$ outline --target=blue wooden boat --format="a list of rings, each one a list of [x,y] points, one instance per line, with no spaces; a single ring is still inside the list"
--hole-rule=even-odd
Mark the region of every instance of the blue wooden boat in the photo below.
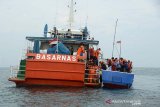
[[[131,87],[134,79],[134,74],[125,72],[113,71],[109,71],[103,70],[102,73],[102,77],[103,87],[110,88],[118,88],[122,89],[129,88]]]

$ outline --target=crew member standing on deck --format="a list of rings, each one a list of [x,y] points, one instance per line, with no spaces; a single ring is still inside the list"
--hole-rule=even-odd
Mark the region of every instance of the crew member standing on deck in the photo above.
[[[99,59],[99,55],[101,50],[99,47],[95,52],[95,55],[97,59]]]
[[[81,42],[81,44],[77,51],[77,56],[83,56],[84,51],[85,52],[83,44]]]
[[[90,59],[93,60],[94,58],[94,47],[91,47],[89,50],[90,55]]]
[[[100,48],[96,50],[95,53],[95,62],[97,66],[98,64],[99,55],[101,50],[101,49]]]

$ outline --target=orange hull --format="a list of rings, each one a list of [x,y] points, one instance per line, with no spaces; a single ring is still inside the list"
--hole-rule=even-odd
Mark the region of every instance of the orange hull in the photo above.
[[[58,80],[48,79],[50,80],[44,79],[27,79],[23,80],[16,78],[10,78],[9,81],[12,81],[16,83],[16,86],[52,86],[67,87],[67,86],[74,87],[83,87],[84,85],[84,83],[83,82],[73,81],[64,81]]]
[[[17,78],[11,78],[8,80],[13,81],[19,86],[20,85],[24,86],[29,85],[41,85],[58,86],[70,86],[83,87],[84,85],[85,66],[85,63],[81,62],[74,62],[56,61],[44,60],[28,59],[26,63],[26,67],[25,78],[24,80],[21,80]]]

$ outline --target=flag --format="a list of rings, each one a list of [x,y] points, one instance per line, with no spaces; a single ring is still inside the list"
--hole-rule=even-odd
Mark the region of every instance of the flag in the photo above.
[[[121,41],[117,41],[117,43],[121,43]]]
[[[58,42],[58,39],[56,38],[52,39],[54,40],[49,41],[49,43],[50,45],[55,44],[59,43]]]

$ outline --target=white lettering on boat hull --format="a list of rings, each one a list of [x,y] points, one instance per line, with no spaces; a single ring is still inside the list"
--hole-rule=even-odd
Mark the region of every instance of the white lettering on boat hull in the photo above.
[[[75,56],[70,55],[66,55],[52,54],[36,54],[35,59],[37,60],[41,60],[54,61],[62,61],[73,62],[77,62],[77,57]]]

